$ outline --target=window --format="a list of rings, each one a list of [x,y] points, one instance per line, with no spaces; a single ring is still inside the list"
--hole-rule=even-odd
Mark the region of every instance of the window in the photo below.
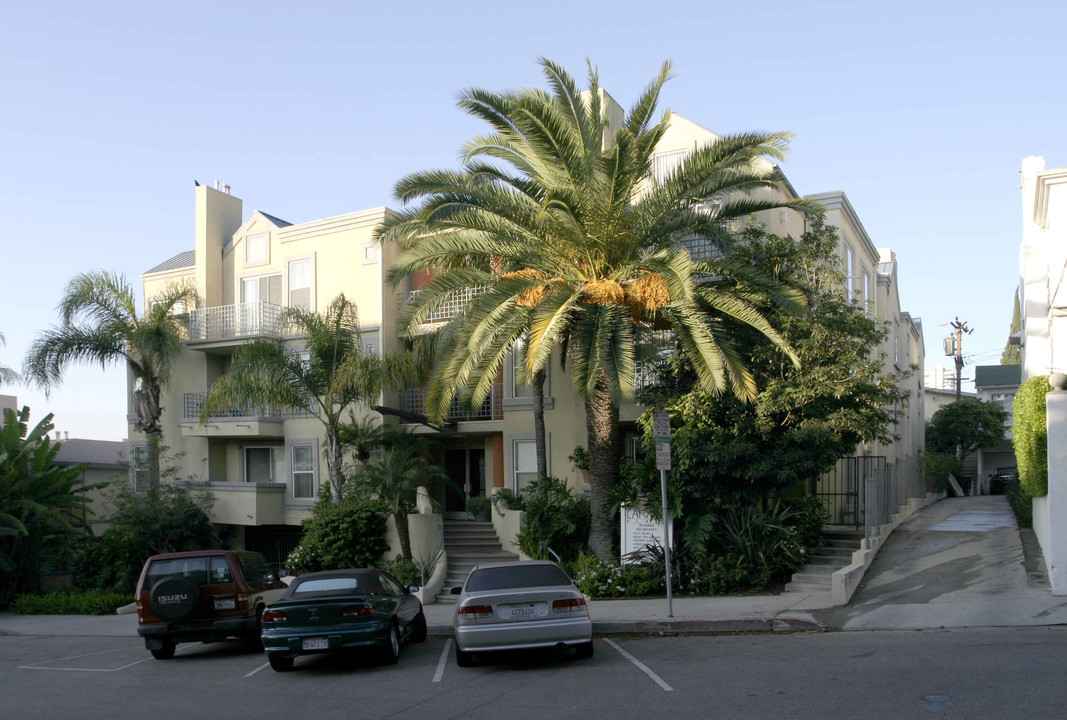
[[[246,278],[242,278],[242,303],[250,303],[267,302],[277,305],[281,305],[282,297],[282,276],[278,274]]]
[[[379,253],[378,243],[374,242],[366,243],[362,246],[362,264],[366,265],[375,263],[378,261]]]
[[[512,397],[517,398],[533,397],[535,393],[532,383],[523,382],[526,372],[525,366],[526,352],[526,343],[524,339],[515,342],[511,355],[512,393]]]
[[[680,150],[680,151],[657,153],[653,156],[653,176],[656,184],[662,184],[671,173],[677,169],[683,162],[688,154],[687,150]]]
[[[534,440],[515,440],[512,447],[513,451],[513,462],[514,488],[516,492],[522,492],[528,484],[537,479],[536,444]]]
[[[294,499],[315,499],[317,492],[315,453],[315,446],[311,444],[293,444],[291,448],[292,458],[292,483]]]
[[[846,299],[851,302],[854,298],[854,286],[853,288],[854,272],[853,268],[854,262],[854,254],[852,249],[846,245],[845,248],[845,262],[844,273],[845,291]]]
[[[262,233],[245,236],[245,265],[263,264],[269,262],[269,249],[267,241],[267,236]]]
[[[864,305],[869,315],[871,313],[869,287],[869,276],[866,271],[863,274],[863,286],[862,288]]]
[[[134,492],[142,492],[148,489],[149,478],[148,447],[143,445],[137,445],[130,448],[130,479],[132,488]]]
[[[285,477],[285,457],[281,447],[268,446],[244,447],[245,473],[244,482],[261,483],[282,482]]]
[[[312,289],[313,281],[312,262],[309,258],[289,262],[289,307],[312,310]]]

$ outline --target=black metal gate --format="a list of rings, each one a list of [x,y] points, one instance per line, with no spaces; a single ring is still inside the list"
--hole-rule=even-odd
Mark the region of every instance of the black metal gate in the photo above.
[[[247,527],[245,531],[245,549],[263,554],[276,572],[284,568],[286,560],[291,552],[298,546],[303,536],[302,529],[289,526],[261,526],[257,527]]]
[[[840,459],[834,468],[815,479],[812,485],[812,494],[819,498],[828,512],[830,525],[852,526],[858,529],[864,528],[867,487],[869,480],[877,480],[880,487],[889,477],[889,465],[886,456],[853,456]]]

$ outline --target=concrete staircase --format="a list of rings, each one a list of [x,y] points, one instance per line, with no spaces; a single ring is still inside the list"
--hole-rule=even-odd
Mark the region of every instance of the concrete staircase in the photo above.
[[[479,563],[518,560],[517,554],[504,551],[492,523],[487,521],[451,520],[445,519],[444,524],[444,546],[447,553],[448,564],[446,577],[442,591],[436,598],[437,603],[454,604],[457,598],[449,592],[451,587],[462,585],[471,569]]]
[[[851,564],[853,553],[861,548],[861,542],[864,536],[863,532],[850,529],[825,529],[820,544],[812,550],[810,561],[798,572],[793,574],[791,581],[785,587],[785,592],[798,592],[811,593],[832,591],[831,577],[833,573]]]

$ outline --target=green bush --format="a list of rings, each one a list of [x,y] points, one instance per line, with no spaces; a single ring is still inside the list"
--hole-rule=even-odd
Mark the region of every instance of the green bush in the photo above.
[[[1019,482],[1011,482],[1008,486],[1006,494],[1008,500],[1015,514],[1018,526],[1025,528],[1033,528],[1033,505],[1032,498],[1024,491]]]
[[[470,517],[476,520],[486,520],[490,519],[491,505],[492,501],[488,497],[480,495],[466,498],[466,511]]]
[[[959,476],[963,471],[963,463],[951,453],[927,452],[919,457],[920,472],[928,487],[938,493],[947,491],[949,474]]]
[[[417,563],[410,561],[404,561],[400,555],[393,563],[387,564],[385,569],[389,572],[405,587],[417,586],[422,587],[422,581],[421,568]]]
[[[25,594],[17,597],[12,608],[13,612],[20,614],[49,615],[63,615],[74,614],[97,615],[115,614],[116,609],[132,602],[134,596],[110,590],[95,589],[84,591],[61,591],[43,594]]]
[[[1048,376],[1036,376],[1028,379],[1021,384],[1015,396],[1013,408],[1013,443],[1022,491],[1032,498],[1047,495],[1048,472],[1047,463],[1047,440],[1046,395],[1051,389],[1048,383]]]
[[[312,509],[311,516],[303,521],[304,536],[300,544],[287,558],[286,569],[292,576],[322,570],[377,566],[381,557],[388,549],[386,538],[386,513],[388,508],[381,501],[360,497],[348,497],[339,506],[324,496]]]
[[[704,590],[713,595],[719,595],[748,590],[764,590],[771,579],[765,568],[753,566],[751,559],[735,554],[728,554],[711,558],[700,569],[696,585],[697,590]]]
[[[552,559],[549,548],[566,561],[577,557],[587,548],[591,514],[590,503],[586,498],[572,495],[566,482],[556,478],[545,476],[529,484],[525,491],[525,508],[521,529],[516,539],[522,552],[535,559]]]
[[[514,511],[521,511],[525,510],[525,499],[520,495],[507,488],[501,488],[494,491],[491,501],[494,507],[502,504],[506,509]]]

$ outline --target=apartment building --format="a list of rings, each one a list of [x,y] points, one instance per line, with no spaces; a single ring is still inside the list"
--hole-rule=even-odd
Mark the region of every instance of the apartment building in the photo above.
[[[373,231],[392,211],[378,208],[295,225],[258,210],[245,217],[241,201],[225,187],[196,187],[194,249],[177,254],[142,275],[147,301],[169,282],[184,281],[196,284],[201,306],[188,312],[189,334],[163,401],[164,443],[181,454],[181,476],[210,483],[216,498],[213,521],[233,527],[237,542],[275,557],[293,543],[325,477],[320,422],[282,408],[229,408],[201,423],[198,416],[208,389],[229,368],[235,349],[257,337],[276,337],[300,346],[278,320],[285,306],[322,310],[341,292],[358,305],[365,348],[376,353],[400,348],[396,322],[401,308],[425,279],[416,276],[397,289],[385,283],[385,276],[399,248],[377,245],[372,241]],[[430,488],[446,516],[463,513],[467,497],[489,494],[496,488],[520,489],[536,476],[532,390],[517,382],[518,353],[497,377],[486,403],[473,412],[454,401],[445,427],[434,429],[414,422],[423,411],[421,390],[410,389],[381,398],[389,422],[407,423],[442,440],[437,460],[453,481],[450,487]],[[896,256],[873,245],[843,192],[809,196],[826,207],[830,221],[841,230],[841,256],[848,280],[842,290],[892,325],[893,331],[884,348],[888,363],[900,369],[923,363],[922,333],[918,321],[899,309]],[[548,365],[545,412],[549,474],[568,479],[576,491],[583,488],[583,476],[567,459],[577,446],[586,446],[585,406],[557,361]],[[912,400],[896,432],[900,439],[887,447],[857,448],[857,454],[885,456],[895,467],[911,469],[922,446],[922,378],[912,378]],[[656,153],[655,175],[667,173],[689,152],[719,136],[676,113]],[[789,210],[775,210],[755,218],[771,232],[798,237],[806,228],[803,214]],[[636,454],[640,437],[634,421],[643,409],[632,403],[621,407],[623,451]],[[694,240],[687,247],[694,256],[719,252],[712,244]],[[644,382],[647,355],[638,350],[637,383]],[[605,94],[610,116],[622,117],[622,109]],[[449,319],[446,309],[427,320],[428,327]],[[130,420],[131,443],[144,443]],[[800,197],[787,182],[783,185],[788,197]],[[369,408],[355,408],[357,416],[375,413]]]

